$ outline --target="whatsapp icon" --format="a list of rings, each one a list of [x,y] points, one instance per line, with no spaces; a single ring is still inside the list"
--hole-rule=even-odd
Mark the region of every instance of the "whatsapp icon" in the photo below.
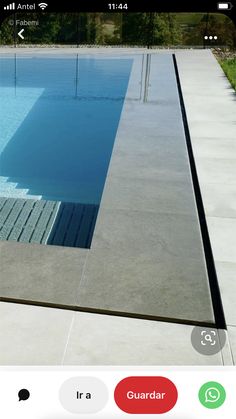
[[[211,409],[215,409],[220,407],[221,406],[222,406],[225,401],[226,397],[226,393],[224,388],[221,384],[211,381],[213,382],[208,382],[203,385],[202,386],[199,391],[199,399],[202,405],[207,408]]]

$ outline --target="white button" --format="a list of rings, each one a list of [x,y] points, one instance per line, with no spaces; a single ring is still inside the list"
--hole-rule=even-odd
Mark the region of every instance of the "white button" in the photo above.
[[[66,410],[72,413],[96,413],[104,408],[108,401],[109,395],[108,390],[106,386],[100,379],[93,377],[72,377],[64,382],[61,387],[59,393],[59,398],[62,405]]]

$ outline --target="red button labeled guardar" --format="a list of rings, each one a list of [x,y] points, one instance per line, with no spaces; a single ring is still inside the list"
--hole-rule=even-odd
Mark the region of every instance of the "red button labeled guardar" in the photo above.
[[[117,406],[123,411],[130,414],[161,414],[170,411],[176,404],[178,397],[177,389],[173,382],[164,377],[153,376],[145,377],[139,376],[141,377],[128,377],[119,382],[115,389],[114,396]]]

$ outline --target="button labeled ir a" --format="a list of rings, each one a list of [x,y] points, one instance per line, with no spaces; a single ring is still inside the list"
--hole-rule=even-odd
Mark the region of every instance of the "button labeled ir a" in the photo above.
[[[72,377],[65,381],[62,385],[59,392],[59,398],[61,403],[64,408],[71,413],[80,414],[94,414],[98,412],[104,408],[108,401],[108,390],[106,386],[100,379],[93,377]]]
[[[79,400],[84,399],[82,398],[90,399],[92,398],[92,394],[88,392],[89,393],[83,393],[82,391],[82,393],[78,391],[75,393],[77,394],[76,398]]]

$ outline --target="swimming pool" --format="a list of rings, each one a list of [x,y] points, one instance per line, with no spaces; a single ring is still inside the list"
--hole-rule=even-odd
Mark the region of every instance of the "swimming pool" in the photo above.
[[[105,181],[117,129],[128,84],[133,59],[100,58],[80,56],[76,55],[68,57],[38,56],[4,56],[0,61],[0,195],[15,198],[30,198],[99,205]]]
[[[91,243],[114,142],[127,89],[133,60],[129,58],[119,58],[71,55],[60,56],[22,55],[2,56],[0,62],[0,240],[9,240],[30,243],[36,243],[89,248]]]

